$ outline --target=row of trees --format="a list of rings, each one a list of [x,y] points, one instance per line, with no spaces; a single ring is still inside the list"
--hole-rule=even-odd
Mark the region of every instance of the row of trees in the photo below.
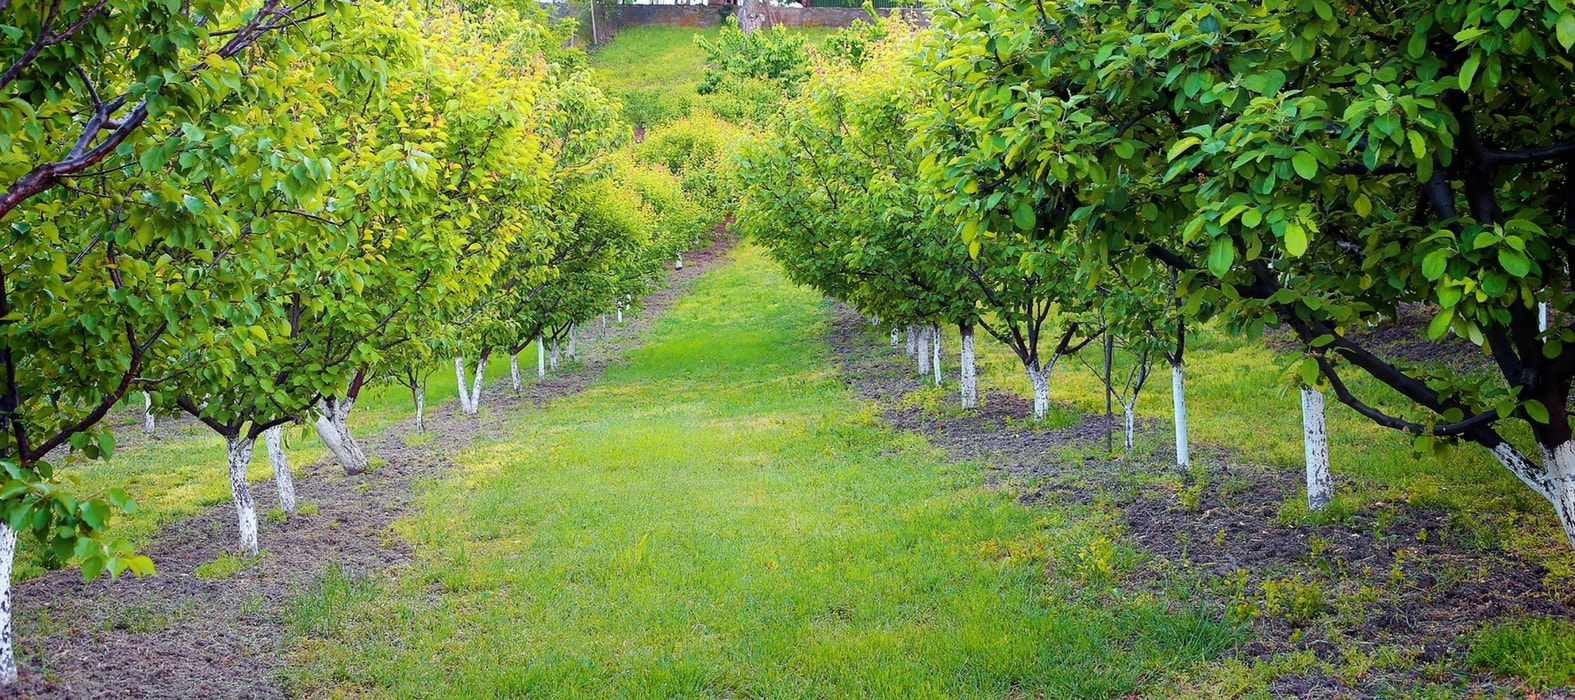
[[[629,303],[717,221],[684,189],[684,177],[653,158],[618,153],[630,134],[614,103],[596,89],[582,54],[564,46],[571,27],[549,24],[534,3],[385,5],[377,2],[223,0],[177,3],[60,0],[16,4],[0,0],[0,178],[0,227],[6,238],[0,269],[0,468],[0,684],[17,679],[10,634],[10,568],[22,530],[87,575],[152,572],[152,562],[104,534],[112,509],[132,507],[124,492],[72,493],[62,482],[57,466],[110,455],[115,439],[101,420],[131,393],[153,414],[187,413],[225,439],[240,551],[257,553],[257,516],[246,474],[257,439],[266,435],[282,509],[294,511],[294,489],[278,436],[285,423],[310,422],[347,474],[360,473],[369,463],[346,422],[363,388],[383,381],[410,387],[420,423],[426,377],[447,358],[479,357],[471,411],[489,353],[570,338],[576,324]]]
[[[1310,506],[1327,502],[1328,478],[1321,423],[1324,390],[1372,421],[1412,435],[1421,449],[1461,439],[1481,446],[1549,503],[1575,547],[1575,450],[1567,407],[1575,364],[1569,276],[1575,249],[1575,114],[1572,110],[1575,8],[1560,0],[1445,3],[1400,0],[1335,7],[1320,0],[1226,3],[1177,1],[1139,4],[947,0],[937,5],[925,32],[887,23],[887,40],[868,57],[828,56],[773,130],[740,155],[748,190],[744,216],[795,276],[898,326],[938,321],[982,327],[1018,354],[1034,387],[1036,416],[1044,413],[1045,374],[1058,358],[1097,337],[1105,347],[1106,380],[1128,410],[1147,370],[1112,378],[1108,358],[1120,347],[1139,360],[1165,358],[1173,368],[1179,460],[1186,462],[1183,370],[1186,326],[1209,321],[1253,338],[1269,327],[1288,327],[1305,352],[1299,375],[1308,425]],[[1500,371],[1490,376],[1386,357],[1355,332],[1397,317],[1402,303],[1434,310],[1429,337],[1459,336],[1482,346]],[[1385,396],[1363,396],[1348,379],[1355,373],[1376,381]],[[1523,424],[1534,450],[1510,442],[1501,426]]]

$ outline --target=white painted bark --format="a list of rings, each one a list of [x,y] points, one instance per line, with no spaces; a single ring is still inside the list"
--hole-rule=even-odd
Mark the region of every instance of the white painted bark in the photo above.
[[[418,434],[424,433],[424,387],[418,387],[415,391],[414,399],[415,407],[415,429]]]
[[[1134,449],[1135,417],[1135,396],[1132,402],[1122,402],[1123,412],[1125,437],[1124,444],[1126,452],[1130,454]]]
[[[1547,302],[1539,302],[1538,306],[1539,314],[1539,331],[1546,332],[1548,328],[1549,311]]]
[[[1324,398],[1322,392],[1313,387],[1303,386],[1301,392],[1304,427],[1304,450],[1306,466],[1307,502],[1309,512],[1321,511],[1332,499],[1333,493],[1328,450]]]
[[[967,409],[976,408],[978,399],[973,326],[960,326],[960,379],[962,408]]]
[[[1550,449],[1542,448],[1548,485],[1548,497],[1559,519],[1570,546],[1575,549],[1575,441],[1567,441]]]
[[[12,630],[13,608],[12,585],[12,572],[17,543],[17,533],[4,521],[0,521],[0,687],[14,685],[19,679],[18,667],[15,660]]]
[[[1177,462],[1178,468],[1185,469],[1190,468],[1190,459],[1183,368],[1182,364],[1172,364],[1172,382],[1173,416]]]
[[[535,340],[535,344],[537,348],[537,369],[538,379],[544,379],[546,371],[545,358],[545,344],[542,336],[538,335]]]
[[[1545,472],[1529,461],[1517,450],[1507,442],[1501,442],[1490,451],[1508,470],[1534,491],[1551,502],[1553,498],[1548,484],[1545,479]]]
[[[682,270],[684,267],[683,257],[681,253],[677,255],[675,263],[675,270]]]
[[[616,313],[616,324],[623,324],[623,306],[620,301]]]
[[[324,398],[319,404],[314,423],[318,436],[347,474],[352,475],[363,473],[369,466],[369,460],[348,428],[348,416],[355,402],[348,399],[337,400]],[[475,395],[479,395],[479,388]]]
[[[510,353],[510,360],[511,386],[513,391],[517,394],[522,392],[523,384],[519,370],[517,353]]]
[[[568,341],[566,350],[568,358],[573,359],[577,357],[577,324],[571,324],[569,328],[568,337]]]
[[[607,314],[602,314],[600,319],[601,321],[601,327],[604,331],[607,326]]]
[[[479,404],[483,388],[485,371],[488,359],[487,353],[483,352],[478,357],[478,361],[475,370],[470,396],[471,403],[469,413],[472,415],[479,413]]]
[[[289,467],[287,456],[282,445],[282,426],[275,426],[264,432],[266,447],[274,474],[276,486],[279,494],[280,507],[284,512],[292,514],[297,512],[296,497],[292,474]]]
[[[255,443],[254,439],[243,436],[227,438],[227,450],[232,498],[237,510],[239,546],[240,552],[247,556],[255,556],[258,551],[258,528],[255,504],[247,479],[247,470],[250,463]]]
[[[473,414],[472,401],[468,392],[464,361],[462,357],[455,357],[455,370],[458,390],[462,413],[467,414]]]
[[[1048,380],[1050,368],[1042,367],[1037,360],[1025,366],[1025,369],[1031,384],[1033,393],[1033,420],[1042,420],[1047,416],[1049,405],[1049,387]]]
[[[153,435],[156,430],[156,419],[153,413],[151,395],[147,392],[143,392],[144,403],[143,432],[147,435]]]
[[[941,386],[943,382],[942,363],[942,334],[939,325],[932,325],[929,331],[932,342],[931,361],[933,372],[933,378],[935,386]]]
[[[929,337],[929,326],[920,326],[916,334],[916,355],[918,375],[922,378],[930,372],[932,344]]]
[[[560,342],[555,338],[550,343],[548,350],[548,366],[550,370],[555,372],[559,369],[560,361]]]
[[[891,339],[890,341],[891,349],[895,350],[899,349],[901,340],[900,335],[900,331],[896,329],[892,329],[891,334]]]

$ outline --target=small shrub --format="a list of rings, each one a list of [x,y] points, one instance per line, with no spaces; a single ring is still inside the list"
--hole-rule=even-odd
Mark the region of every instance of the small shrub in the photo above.
[[[1304,581],[1301,575],[1286,579],[1270,579],[1263,583],[1264,601],[1264,612],[1277,616],[1283,615],[1287,621],[1294,625],[1303,624],[1319,616],[1327,607],[1323,589],[1316,581],[1310,582]]]
[[[253,566],[257,562],[257,557],[244,557],[226,551],[221,553],[212,561],[195,567],[193,573],[199,580],[219,580],[230,576],[245,568]]]

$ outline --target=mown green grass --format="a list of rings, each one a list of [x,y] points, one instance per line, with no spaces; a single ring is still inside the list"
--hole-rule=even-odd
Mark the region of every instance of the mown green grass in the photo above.
[[[142,546],[165,525],[195,514],[204,507],[229,501],[230,496],[224,440],[203,425],[162,421],[157,430],[158,439],[142,441],[135,447],[116,451],[109,460],[68,461],[62,469],[63,477],[79,482],[79,493],[88,494],[116,486],[125,489],[137,505],[133,514],[114,513],[106,537],[127,539],[136,547]],[[403,387],[367,387],[350,416],[352,430],[363,442],[392,425],[413,415],[412,399]],[[326,453],[310,424],[285,429],[286,446],[292,468],[299,474],[301,467],[323,458]],[[16,572],[18,581],[37,576],[60,563],[50,561],[41,545],[22,537]],[[450,363],[433,373],[427,391],[428,412],[459,395]],[[254,489],[271,489],[272,470],[260,439],[248,473]],[[118,433],[140,431],[140,395],[127,400],[135,409],[117,412]],[[507,357],[493,358],[487,370],[489,381],[508,375]],[[265,551],[269,546],[265,536],[260,544]],[[368,454],[375,461],[375,449]]]
[[[977,466],[951,464],[918,439],[884,430],[830,372],[822,339],[827,307],[817,295],[791,286],[755,247],[743,247],[728,265],[709,272],[659,321],[644,345],[590,390],[513,421],[503,438],[462,455],[460,471],[422,490],[420,514],[396,526],[419,547],[419,563],[391,582],[333,577],[294,607],[294,689],[308,694],[479,697],[1111,697],[1146,687],[1175,666],[1207,658],[1233,643],[1238,632],[1174,594],[1115,590],[1117,556],[1106,538],[1109,514],[1095,509],[1039,512],[1017,504],[1008,492],[985,486]],[[1086,552],[1106,552],[1106,567],[1087,565]]]

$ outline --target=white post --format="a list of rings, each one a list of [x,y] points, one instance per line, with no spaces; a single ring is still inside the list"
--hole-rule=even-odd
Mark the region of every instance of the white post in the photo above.
[[[243,435],[233,437],[226,437],[230,484],[237,513],[240,551],[244,556],[255,556],[258,552],[258,529],[255,506],[247,479],[247,472],[251,459],[254,446],[254,440]]]
[[[962,408],[971,410],[977,406],[977,386],[975,350],[974,345],[974,330],[972,325],[960,325],[960,376]]]
[[[1178,467],[1184,470],[1190,468],[1190,461],[1183,368],[1179,362],[1171,365],[1172,373],[1173,414],[1177,463]]]
[[[1315,388],[1303,385],[1301,392],[1304,423],[1304,447],[1306,466],[1308,512],[1317,512],[1326,507],[1332,499],[1332,480],[1330,470],[1323,393]]]

